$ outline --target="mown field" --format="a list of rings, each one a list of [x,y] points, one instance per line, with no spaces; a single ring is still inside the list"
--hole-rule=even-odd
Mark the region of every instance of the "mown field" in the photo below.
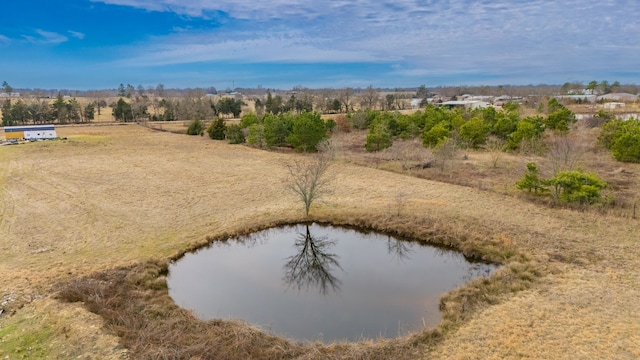
[[[409,175],[381,165],[381,160],[346,154],[350,139],[344,139],[331,173],[333,193],[311,209],[312,220],[364,226],[457,247],[469,254],[506,264],[492,279],[467,285],[443,297],[444,322],[438,327],[393,340],[373,339],[351,344],[309,344],[274,338],[240,322],[226,321],[202,324],[187,313],[171,308],[160,269],[168,260],[211,239],[282,223],[304,220],[302,206],[283,187],[287,177],[283,164],[302,155],[265,151],[131,125],[57,127],[58,134],[68,140],[0,147],[0,309],[0,358],[69,358],[94,359],[155,358],[358,358],[492,359],[548,358],[561,359],[588,358],[634,359],[640,357],[640,221],[616,212],[581,211],[540,205],[509,190],[507,181],[472,187],[442,182]],[[164,348],[156,340],[166,328],[180,329],[184,322],[195,332],[209,331],[211,338],[196,344],[177,341]],[[111,306],[132,294],[128,301],[134,304],[146,323],[136,325],[126,317],[129,310]],[[520,176],[522,160],[503,158],[495,171]],[[468,154],[486,172],[493,171],[485,154]],[[627,183],[636,185],[640,167],[625,164],[625,170],[634,180]],[[446,173],[448,177],[461,176],[459,168]],[[180,315],[166,320],[161,310]],[[71,301],[70,288],[78,293],[76,302]],[[120,295],[111,284],[123,284]],[[107,289],[117,293],[109,299]]]

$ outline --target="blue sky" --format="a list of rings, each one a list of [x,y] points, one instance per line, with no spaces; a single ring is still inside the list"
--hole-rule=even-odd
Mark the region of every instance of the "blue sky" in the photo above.
[[[450,85],[492,85],[561,84],[565,82],[614,81],[640,84],[640,0],[394,0],[319,0],[313,1],[291,0],[34,0],[4,2],[0,8],[0,79],[17,88],[99,89],[116,87],[121,83],[147,87],[161,83],[168,87],[262,87],[287,89],[297,86],[312,87],[404,87]]]

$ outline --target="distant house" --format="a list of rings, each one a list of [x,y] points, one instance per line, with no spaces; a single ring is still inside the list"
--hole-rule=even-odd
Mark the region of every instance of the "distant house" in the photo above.
[[[584,95],[562,95],[554,96],[555,99],[562,100],[564,99],[569,100],[575,101],[590,102],[592,103],[596,101],[596,95],[590,95],[586,94]]]
[[[604,101],[627,102],[635,102],[638,100],[638,96],[633,94],[625,93],[609,93],[611,94],[607,94],[596,97],[598,101]]]
[[[6,93],[0,93],[0,98],[18,98],[20,97],[20,93],[14,92],[8,93],[4,92]]]
[[[603,104],[605,110],[606,109],[611,109],[624,108],[626,104],[622,102],[607,102]]]
[[[439,105],[446,108],[450,109],[455,108],[466,108],[471,109],[482,108],[486,108],[491,105],[487,102],[479,101],[455,100],[450,100],[452,101],[447,101],[440,104]]]
[[[19,140],[38,140],[55,139],[58,137],[54,125],[29,125],[27,126],[8,126],[4,127],[5,137],[8,140],[12,139]]]
[[[410,104],[412,109],[418,109],[423,100],[422,98],[412,98],[410,102]]]
[[[480,95],[469,95],[467,94],[462,96],[462,100],[469,101],[480,101],[490,103],[494,101],[494,96]]]
[[[523,99],[523,97],[519,96],[502,95],[498,97],[497,96],[494,100],[494,104],[496,102],[500,102],[504,103],[509,102],[516,102],[520,103]]]

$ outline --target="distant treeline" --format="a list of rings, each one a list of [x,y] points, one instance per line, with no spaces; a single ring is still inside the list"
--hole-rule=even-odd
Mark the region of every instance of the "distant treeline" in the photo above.
[[[48,124],[56,122],[60,124],[75,123],[83,123],[93,120],[95,116],[96,104],[93,102],[83,106],[74,98],[66,100],[62,95],[58,95],[52,104],[48,99],[30,99],[26,100],[20,99],[13,101],[9,99],[2,101],[2,126],[8,126],[32,124]]]
[[[236,94],[263,97],[270,93],[275,94],[302,93],[315,95],[331,93],[338,93],[349,89],[357,96],[371,89],[381,93],[415,93],[420,91],[425,85],[413,87],[398,87],[390,88],[386,87],[348,88],[311,88],[296,86],[290,89],[264,88],[259,86],[254,88],[242,87],[230,88],[220,91],[215,87],[189,88],[165,88],[164,84],[158,84],[154,86],[133,85],[129,84],[125,85],[121,84],[118,88],[85,90],[63,89],[14,88],[7,85],[5,88],[25,96],[45,98],[55,98],[58,94],[71,97],[110,98],[120,97],[129,98],[142,95],[161,97],[181,97],[187,94],[213,95]],[[559,85],[548,84],[528,85],[484,85],[470,86],[466,85],[429,87],[429,92],[447,97],[459,96],[465,94],[471,94],[493,96],[499,96],[503,95],[516,96],[546,95],[546,96],[576,93],[586,89],[602,94],[613,92],[622,92],[634,94],[640,93],[640,86],[635,84],[621,84],[617,81],[611,82],[604,80],[586,83],[578,82],[569,82]]]

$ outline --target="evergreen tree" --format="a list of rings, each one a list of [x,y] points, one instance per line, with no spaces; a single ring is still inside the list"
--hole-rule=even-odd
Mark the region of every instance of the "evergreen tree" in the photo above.
[[[288,142],[296,149],[304,152],[315,151],[317,144],[327,136],[327,131],[326,126],[319,113],[316,112],[312,113],[303,113],[294,117],[291,135],[287,137]]]
[[[12,116],[12,107],[11,100],[7,99],[3,101],[2,106],[2,126],[12,126],[15,124],[14,120]]]
[[[245,142],[245,136],[243,130],[241,126],[237,124],[231,124],[226,127],[225,134],[225,136],[228,140],[230,144],[241,144]]]
[[[217,118],[217,119],[213,121],[210,125],[207,130],[207,132],[210,138],[216,140],[224,140],[225,138],[226,125],[223,119],[221,118]]]
[[[198,135],[202,136],[204,132],[204,123],[199,119],[197,118],[191,122],[188,127],[187,132],[188,135]]]
[[[131,105],[122,98],[120,98],[115,105],[113,109],[113,115],[115,119],[121,121],[128,122],[133,120],[133,114],[132,110]]]
[[[370,130],[367,136],[365,145],[365,149],[370,152],[379,151],[389,147],[393,144],[393,141],[390,130],[388,128],[386,122],[375,122],[370,126]]]

